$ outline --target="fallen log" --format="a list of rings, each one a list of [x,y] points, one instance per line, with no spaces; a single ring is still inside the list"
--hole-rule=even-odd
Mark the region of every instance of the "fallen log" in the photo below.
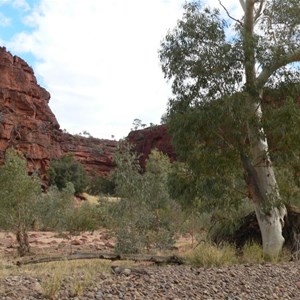
[[[101,259],[114,261],[119,260],[129,260],[137,262],[141,262],[144,261],[148,262],[152,262],[156,264],[175,264],[179,265],[184,264],[184,258],[175,255],[169,256],[157,256],[141,254],[125,254],[103,253],[75,253],[67,255],[59,256],[54,256],[35,258],[28,258],[21,260],[19,260],[15,263],[19,266],[30,264],[46,263],[51,262],[65,261],[85,259]]]

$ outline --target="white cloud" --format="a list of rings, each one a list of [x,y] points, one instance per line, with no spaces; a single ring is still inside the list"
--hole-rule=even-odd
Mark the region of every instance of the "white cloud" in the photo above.
[[[11,2],[13,3],[12,4],[14,8],[21,9],[27,11],[30,9],[30,6],[26,0],[15,0]]]
[[[10,2],[12,1],[10,0],[0,0],[0,6],[1,6]]]
[[[113,134],[118,138],[127,136],[134,118],[139,118],[148,123],[158,123],[165,110],[170,92],[161,72],[158,57],[160,42],[170,27],[174,27],[176,20],[181,16],[182,0],[167,2],[159,0],[112,0],[108,1],[90,0],[43,0],[27,20],[35,28],[31,34],[22,33],[16,36],[11,45],[16,51],[30,51],[39,59],[34,67],[35,71],[43,80],[44,85],[50,92],[52,96],[50,104],[62,127],[72,132],[78,132],[85,130],[98,137],[109,137]]]
[[[19,53],[28,51],[32,52],[37,59],[34,69],[37,75],[43,79],[43,83],[52,95],[50,105],[62,127],[73,133],[86,130],[95,136],[102,138],[109,138],[112,134],[119,138],[126,136],[129,132],[133,120],[138,117],[145,123],[159,123],[161,115],[165,112],[168,98],[170,94],[170,88],[165,81],[159,65],[158,52],[160,42],[170,28],[174,27],[178,18],[182,16],[182,6],[185,0],[108,0],[40,0],[40,2],[26,19],[26,23],[34,27],[32,33],[19,33],[8,46]],[[14,3],[23,4],[25,9],[25,1],[15,0]],[[209,3],[217,4],[219,3],[215,0]]]
[[[7,17],[2,13],[0,11],[0,26],[5,27],[6,27],[11,25],[11,19]]]
[[[26,0],[0,0],[0,6],[8,4],[17,9],[21,9],[27,11],[30,9],[30,6]]]

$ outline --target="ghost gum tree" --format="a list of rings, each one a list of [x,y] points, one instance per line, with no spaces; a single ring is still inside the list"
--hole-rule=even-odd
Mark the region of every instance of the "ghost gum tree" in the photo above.
[[[173,31],[170,31],[162,42],[159,53],[163,71],[167,79],[171,81],[173,96],[169,101],[168,114],[169,127],[177,150],[180,156],[185,159],[193,170],[202,176],[204,172],[213,178],[221,177],[226,186],[230,185],[234,188],[235,182],[228,180],[227,176],[233,172],[241,174],[244,173],[245,183],[249,198],[253,201],[262,236],[264,254],[268,256],[277,256],[281,251],[284,241],[282,230],[287,210],[281,198],[272,163],[264,123],[262,99],[266,90],[270,88],[275,89],[283,85],[298,86],[300,79],[299,73],[300,49],[300,6],[298,0],[239,0],[243,10],[243,16],[240,20],[232,17],[224,5],[219,1],[224,10],[225,18],[221,18],[220,10],[204,7],[198,2],[185,3],[183,16]],[[197,167],[193,162],[198,161]],[[238,168],[244,171],[239,173]]]

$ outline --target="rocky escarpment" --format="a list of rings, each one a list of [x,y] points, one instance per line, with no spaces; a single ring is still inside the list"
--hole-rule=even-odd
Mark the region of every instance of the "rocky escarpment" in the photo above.
[[[51,159],[57,158],[67,153],[72,153],[77,160],[81,161],[87,170],[91,173],[98,175],[106,175],[114,166],[112,158],[112,154],[116,148],[116,141],[105,140],[75,136],[62,132],[56,119],[48,104],[50,99],[50,94],[43,88],[38,85],[32,69],[25,61],[18,57],[11,55],[4,47],[0,49],[0,145],[0,163],[3,163],[5,150],[10,147],[14,147],[22,152],[28,160],[29,172],[37,172],[44,180]]]
[[[59,124],[49,106],[50,95],[45,89],[38,85],[36,78],[32,69],[24,60],[7,52],[4,47],[0,47],[0,164],[3,164],[5,150],[10,147],[14,147],[22,152],[28,161],[28,167],[30,173],[36,172],[46,182],[46,173],[49,166],[50,160],[58,158],[65,154],[73,154],[76,160],[81,162],[90,175],[105,176],[114,168],[113,155],[116,150],[117,145],[117,141],[100,139],[69,134],[62,131]],[[143,167],[151,149],[155,148],[166,153],[174,160],[175,154],[166,127],[162,126],[155,126],[144,129],[131,132],[128,137],[128,141],[136,145],[136,151],[141,154],[141,162]]]
[[[152,149],[156,149],[168,155],[171,161],[175,161],[176,157],[175,151],[172,145],[171,137],[169,134],[165,125],[156,125],[143,129],[130,132],[127,139],[130,143],[134,145],[134,148],[137,153],[140,154],[140,163],[143,169],[145,168],[145,164],[148,157]]]

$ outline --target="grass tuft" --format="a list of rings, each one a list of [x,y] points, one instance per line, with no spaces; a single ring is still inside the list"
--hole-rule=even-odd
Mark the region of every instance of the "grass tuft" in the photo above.
[[[241,259],[243,263],[263,263],[265,260],[262,248],[262,246],[257,243],[247,243],[243,248],[243,255]]]
[[[187,262],[193,265],[200,267],[218,267],[228,265],[232,265],[238,263],[238,259],[235,253],[235,247],[225,244],[221,246],[216,246],[208,242],[204,242],[199,245],[193,250],[187,253],[186,256]]]

